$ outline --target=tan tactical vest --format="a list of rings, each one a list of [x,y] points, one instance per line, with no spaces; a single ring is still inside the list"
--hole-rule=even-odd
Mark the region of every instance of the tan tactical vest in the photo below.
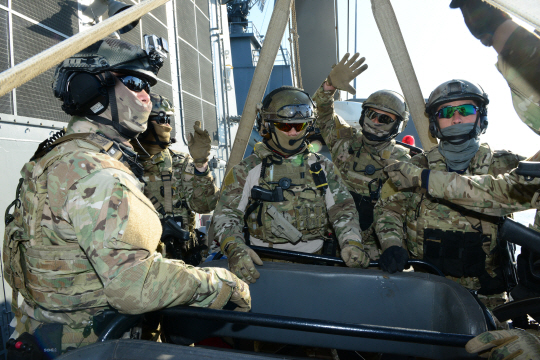
[[[182,216],[182,228],[193,234],[195,227],[195,213],[189,209],[188,205],[185,201],[187,195],[183,193],[182,177],[189,163],[182,155],[167,149],[144,163],[146,183],[144,193],[150,200],[161,218],[168,215]],[[184,159],[179,168],[173,170],[173,163],[179,162]],[[154,163],[159,170],[156,173]],[[147,173],[150,168],[152,170]]]
[[[49,206],[47,182],[48,169],[59,159],[81,150],[76,141],[65,141],[72,139],[80,139],[94,147],[96,153],[111,151],[110,155],[115,158],[112,147],[113,142],[92,133],[68,135],[61,139],[64,144],[60,152],[58,146],[36,160],[26,163],[21,171],[21,177],[17,193],[17,198],[12,220],[6,225],[3,250],[3,258],[5,279],[14,291],[14,300],[18,291],[31,306],[39,306],[48,310],[71,311],[108,306],[101,281],[78,243],[63,245],[52,245],[41,224],[45,205]],[[88,168],[84,176],[74,172],[69,174],[65,190],[84,177],[105,168],[115,168],[133,175],[127,167],[118,161],[102,163],[97,156],[93,158],[96,160],[93,168]],[[17,307],[16,301],[12,302],[12,310],[16,315],[20,315],[20,311]]]
[[[378,187],[378,178],[383,183],[389,178],[383,170],[384,166],[389,165],[388,159],[406,159],[409,150],[392,142],[379,154],[372,154],[368,152],[366,147],[362,143],[362,136],[356,136],[351,142],[349,152],[352,156],[342,159],[340,155],[332,159],[340,171],[349,191],[354,192],[362,196],[370,197],[370,191],[376,191]]]
[[[281,158],[261,145],[255,147],[255,153],[263,162],[264,171],[260,171],[259,186],[268,190],[272,190],[277,186],[280,179],[287,178],[291,180],[291,187],[283,192],[285,202],[264,202],[246,217],[246,221],[250,234],[263,241],[277,244],[291,242],[287,239],[277,235],[272,230],[272,223],[273,219],[268,212],[268,207],[273,206],[283,215],[286,220],[302,233],[302,240],[306,241],[327,238],[330,231],[330,224],[328,219],[325,199],[321,190],[317,188],[309,167],[318,160],[316,155],[307,151],[286,159]],[[248,209],[255,199],[250,198]],[[326,174],[323,163],[322,171]]]
[[[448,236],[457,242],[460,238],[472,245],[471,238],[480,239],[481,244],[477,251],[482,251],[486,254],[485,261],[485,268],[490,275],[494,276],[493,269],[499,266],[498,255],[494,250],[497,245],[497,235],[499,218],[480,214],[469,211],[442,200],[432,198],[425,194],[416,196],[413,204],[409,204],[407,212],[407,239],[411,239],[407,243],[408,248],[414,258],[427,258],[423,252],[441,248],[444,236]],[[490,174],[495,176],[507,172],[518,164],[518,157],[507,152],[492,152],[487,144],[482,144],[468,168],[468,175],[479,175]],[[423,155],[418,155],[411,161],[423,168],[428,168],[432,170],[447,171],[447,166],[443,157],[436,147]],[[478,263],[473,259],[471,263]],[[456,258],[462,255],[456,254]]]

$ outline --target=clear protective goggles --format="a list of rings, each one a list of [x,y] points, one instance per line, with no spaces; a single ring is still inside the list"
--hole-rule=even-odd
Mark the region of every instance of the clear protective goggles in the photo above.
[[[310,105],[304,104],[298,104],[296,105],[287,105],[282,107],[274,113],[266,112],[265,111],[265,115],[277,115],[277,117],[282,118],[291,119],[296,118],[301,119],[314,118],[314,113],[313,109]]]

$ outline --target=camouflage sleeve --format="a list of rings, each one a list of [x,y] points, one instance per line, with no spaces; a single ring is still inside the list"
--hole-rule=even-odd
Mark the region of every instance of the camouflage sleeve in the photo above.
[[[536,35],[520,27],[514,31],[507,41],[498,58],[497,68],[507,81],[512,93],[512,100],[515,109],[521,120],[540,134],[540,95],[540,77],[538,73],[540,66],[540,57],[537,52],[540,47],[540,38]]]
[[[137,314],[183,304],[205,307],[211,305],[218,297],[222,289],[227,290],[223,284],[235,284],[231,277],[225,269],[195,268],[177,260],[165,259],[151,247],[158,244],[160,235],[159,220],[150,206],[146,204],[147,200],[127,174],[115,169],[104,169],[96,172],[84,178],[71,187],[63,210],[71,221],[79,244],[86,254],[102,282],[108,302],[122,313]],[[138,235],[144,241],[135,245],[124,238],[130,217],[139,227],[140,231]],[[142,204],[151,216],[142,217],[133,211],[135,207]],[[158,227],[157,233],[150,230],[156,223]]]
[[[431,196],[444,199],[471,210],[482,213],[495,216],[501,216],[509,214],[516,211],[520,211],[536,207],[537,205],[532,204],[538,196],[534,195],[540,190],[540,179],[538,178],[528,181],[522,176],[517,175],[514,171],[495,177],[491,175],[464,176],[454,173],[450,173],[439,171],[431,171],[429,177],[428,191]]]
[[[219,191],[214,183],[212,174],[208,167],[205,173],[198,173],[195,168],[192,157],[188,154],[184,154],[186,157],[173,157],[173,168],[176,173],[175,177],[180,180],[180,184],[176,184],[177,188],[179,185],[184,198],[193,212],[202,213],[202,214],[211,212],[215,209],[219,196]]]
[[[314,102],[317,104],[317,114],[316,125],[320,130],[322,136],[330,150],[332,151],[339,139],[338,132],[341,127],[348,126],[345,124],[341,124],[335,115],[334,108],[334,97],[335,91],[325,91],[322,84],[315,93],[313,97]]]
[[[407,207],[411,198],[415,194],[408,192],[401,191],[394,194],[385,199],[380,199],[375,206],[374,211],[374,223],[375,231],[380,242],[382,252],[383,251],[392,246],[402,246],[406,234],[404,234],[404,224],[406,221],[406,217]]]
[[[324,167],[326,172],[328,187],[325,197],[329,220],[333,226],[333,229],[341,247],[346,240],[361,241],[361,233],[359,221],[359,216],[353,199],[346,187],[339,173],[335,168],[333,163],[329,160],[325,159]]]
[[[244,222],[244,214],[247,204],[248,195],[251,188],[246,182],[247,172],[240,164],[232,168],[227,174],[224,179],[221,195],[213,215],[215,239],[220,243],[223,251],[229,241],[238,239],[244,242],[243,228]]]

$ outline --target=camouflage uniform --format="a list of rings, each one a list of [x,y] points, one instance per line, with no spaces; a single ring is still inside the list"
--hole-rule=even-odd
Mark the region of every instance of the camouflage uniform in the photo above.
[[[491,215],[499,216],[522,210],[533,208],[540,208],[540,179],[527,180],[513,171],[496,178],[489,175],[465,177],[454,173],[450,174],[431,170],[429,180],[429,194],[434,197],[441,198],[475,211]],[[498,58],[497,67],[510,86],[514,108],[523,122],[540,136],[540,77],[538,71],[540,67],[540,57],[537,51],[540,46],[540,37],[522,28],[517,28],[507,41]],[[532,161],[540,161],[540,151],[527,160]],[[535,224],[540,225],[539,217],[537,213]]]
[[[231,295],[230,286],[234,288],[235,276],[222,269],[191,267],[180,261],[164,259],[156,250],[161,232],[161,226],[152,205],[142,192],[142,185],[126,165],[116,159],[119,152],[110,140],[97,134],[95,125],[83,118],[75,116],[68,125],[66,135],[75,137],[60,144],[45,155],[25,164],[21,172],[20,206],[15,208],[13,220],[6,227],[4,241],[3,258],[6,279],[14,290],[13,300],[17,299],[17,290],[25,298],[22,305],[12,304],[16,319],[15,337],[25,331],[32,333],[41,323],[63,323],[63,348],[85,345],[98,339],[92,329],[93,315],[111,307],[125,314],[138,314],[178,305],[221,308]],[[122,145],[130,147],[126,140]]]
[[[256,143],[254,150],[254,154],[248,157],[230,171],[225,178],[221,197],[214,213],[215,235],[224,251],[229,242],[237,240],[244,242],[243,226],[246,210],[254,203],[250,192],[255,185],[270,190],[274,189],[281,178],[286,177],[291,178],[292,186],[283,192],[286,202],[263,202],[247,216],[246,220],[250,235],[250,244],[313,253],[319,251],[323,245],[323,239],[327,238],[332,226],[340,245],[349,240],[356,242],[360,240],[360,230],[354,202],[333,165],[328,159],[305,148],[298,153],[287,158],[283,158],[272,151],[264,143]],[[270,206],[275,207],[285,218],[291,224],[302,233],[302,240],[294,245],[285,238],[272,233],[272,217],[267,213]],[[320,164],[326,176],[328,187],[324,193],[318,189],[310,172],[310,165],[317,162]]]
[[[383,251],[392,246],[403,246],[408,248],[410,256],[417,259],[424,259],[438,265],[448,275],[447,267],[454,276],[446,276],[469,289],[479,290],[482,286],[481,294],[491,295],[487,306],[496,306],[504,294],[493,295],[488,289],[490,281],[502,281],[503,276],[499,272],[499,256],[495,251],[499,218],[484,216],[471,212],[467,212],[444,201],[435,199],[418,188],[415,192],[402,191],[380,200],[375,207],[375,229],[380,240]],[[466,170],[466,174],[477,175],[488,174],[498,176],[516,167],[523,158],[506,151],[492,151],[487,144],[482,144]],[[411,163],[419,168],[435,170],[446,170],[447,166],[445,159],[440,153],[437,146],[426,153],[417,155],[411,159]],[[465,248],[475,243],[479,254]],[[485,256],[485,270],[475,265],[482,263]],[[447,235],[452,238],[448,243],[444,240]],[[459,252],[459,257],[454,256],[454,252]],[[472,273],[477,276],[466,276]],[[460,268],[455,271],[454,266]]]
[[[195,213],[208,213],[214,210],[219,196],[219,192],[213,181],[212,175],[208,167],[204,173],[199,173],[195,168],[192,158],[189,154],[175,151],[171,149],[167,149],[142,162],[144,169],[144,174],[143,178],[145,183],[144,194],[150,199],[161,218],[173,215],[182,217],[182,227],[191,233],[191,245],[196,243],[195,224]],[[166,189],[172,193],[172,197],[165,199]]]
[[[378,197],[379,184],[378,178],[384,183],[388,178],[382,169],[396,160],[401,161],[410,161],[409,149],[397,144],[394,140],[384,142],[377,148],[363,141],[363,135],[350,126],[334,112],[334,96],[335,90],[325,91],[322,85],[312,97],[317,104],[317,115],[316,125],[320,130],[323,137],[331,152],[333,162],[337,168],[347,188],[354,198],[359,212],[364,246],[373,260],[379,259],[380,253],[380,246],[373,230],[373,207]],[[374,172],[369,174],[370,167]]]

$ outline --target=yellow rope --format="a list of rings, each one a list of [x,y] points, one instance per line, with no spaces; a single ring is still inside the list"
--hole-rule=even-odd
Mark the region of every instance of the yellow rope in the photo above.
[[[119,29],[140,18],[147,13],[169,1],[170,0],[144,0],[124,11],[96,25],[85,31],[81,32],[38,54],[11,68],[6,70],[0,74],[0,97],[4,95],[13,89],[22,85],[46,71],[59,63]]]

